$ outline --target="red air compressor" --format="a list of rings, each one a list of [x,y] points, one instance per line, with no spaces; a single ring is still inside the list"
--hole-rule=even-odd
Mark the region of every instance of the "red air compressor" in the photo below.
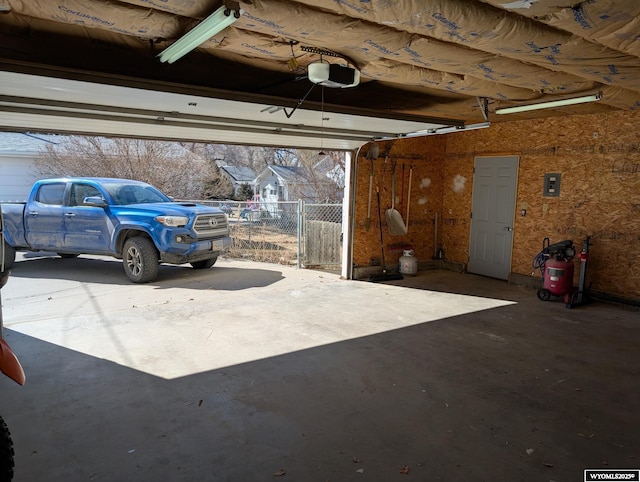
[[[558,297],[564,297],[565,304],[569,304],[574,290],[573,286],[575,249],[572,240],[566,240],[550,245],[549,237],[543,240],[543,249],[533,260],[533,270],[540,269],[543,281],[543,287],[537,291],[538,298],[543,301],[548,301],[552,295]]]

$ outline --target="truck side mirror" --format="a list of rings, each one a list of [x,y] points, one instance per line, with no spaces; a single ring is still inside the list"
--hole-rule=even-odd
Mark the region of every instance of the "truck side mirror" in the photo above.
[[[107,204],[105,200],[100,196],[90,196],[83,199],[83,205],[98,207],[103,207],[107,206]]]

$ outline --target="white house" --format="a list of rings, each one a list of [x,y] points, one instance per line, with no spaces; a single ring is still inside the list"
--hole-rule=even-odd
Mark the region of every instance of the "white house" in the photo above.
[[[253,181],[255,197],[259,202],[261,211],[267,211],[273,215],[277,215],[283,207],[277,203],[284,201],[296,201],[300,200],[313,203],[332,201],[342,198],[344,186],[339,181],[345,178],[336,174],[334,165],[330,169],[317,165],[311,170],[296,166],[287,166],[269,165]]]
[[[48,143],[56,143],[56,136],[39,134],[0,132],[0,202],[22,202],[26,201],[32,185],[39,177],[35,169],[35,160]]]
[[[344,186],[344,175],[337,174],[335,166],[324,167],[324,163],[319,163],[311,170],[296,166],[283,166],[271,165],[266,167],[253,181],[255,193],[260,195],[262,202],[295,201],[300,199],[310,202],[320,202],[341,199]]]

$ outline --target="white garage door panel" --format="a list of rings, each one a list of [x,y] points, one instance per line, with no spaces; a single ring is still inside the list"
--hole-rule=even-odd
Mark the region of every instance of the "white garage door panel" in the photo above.
[[[32,163],[28,160],[24,159],[0,159],[0,202],[25,202],[31,187],[37,176],[34,172]]]
[[[394,119],[306,109],[305,103],[293,113],[293,107],[287,107],[287,116],[281,106],[235,101],[218,98],[142,89],[0,71],[0,129],[11,131],[23,130],[74,134],[128,136],[147,138],[271,146],[305,147],[344,150],[353,150],[376,138],[393,138],[444,127],[445,124],[424,122],[418,118]],[[279,99],[280,104],[291,102]]]

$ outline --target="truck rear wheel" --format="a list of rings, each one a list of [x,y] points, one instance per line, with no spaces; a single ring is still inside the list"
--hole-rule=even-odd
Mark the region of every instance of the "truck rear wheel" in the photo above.
[[[194,269],[206,269],[211,267],[215,264],[217,260],[217,256],[215,257],[200,261],[190,263]]]
[[[124,245],[123,252],[123,264],[125,272],[131,281],[138,283],[144,283],[152,281],[157,277],[159,266],[159,258],[158,253],[152,241],[144,237],[138,236],[127,239]]]
[[[11,269],[14,264],[16,255],[16,250],[5,242],[4,243],[3,249],[4,261],[4,269],[6,270]],[[0,259],[0,264],[2,261]]]

